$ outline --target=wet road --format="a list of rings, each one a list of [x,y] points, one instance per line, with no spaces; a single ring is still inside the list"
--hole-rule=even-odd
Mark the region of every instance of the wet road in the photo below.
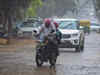
[[[40,68],[37,68],[35,62],[35,51],[32,46],[33,45],[29,46],[26,46],[18,48],[15,49],[17,50],[13,52],[9,51],[11,52],[0,52],[0,75],[100,75],[100,34],[91,33],[91,34],[86,36],[85,39],[86,37],[85,43],[85,47],[84,52],[78,53],[76,53],[71,49],[62,50],[59,57],[58,58],[56,66],[56,69],[54,70],[49,69],[49,65],[48,64],[44,64],[44,66]]]

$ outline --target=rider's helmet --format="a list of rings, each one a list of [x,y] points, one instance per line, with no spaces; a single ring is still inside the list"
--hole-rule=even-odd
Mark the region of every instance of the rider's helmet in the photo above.
[[[59,26],[57,22],[54,22],[55,27],[58,28]]]
[[[45,26],[48,27],[51,25],[51,20],[47,18],[47,19],[44,20]]]

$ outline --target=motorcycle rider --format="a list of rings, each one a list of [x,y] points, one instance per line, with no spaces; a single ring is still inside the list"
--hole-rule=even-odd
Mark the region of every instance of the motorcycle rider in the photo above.
[[[45,19],[44,22],[45,23],[41,26],[39,34],[40,36],[40,40],[44,41],[46,35],[47,37],[51,31],[56,32],[56,28],[54,24],[52,23],[50,19]]]
[[[58,45],[58,48],[59,48],[59,45],[61,42],[62,35],[58,28],[59,26],[60,25],[56,22],[54,22],[54,24],[56,28],[56,38],[58,43],[57,47]],[[58,50],[57,48],[57,54],[59,57],[59,49]]]
[[[41,27],[40,32],[40,39],[43,43],[46,39],[46,36],[48,36],[50,32],[51,34],[52,30],[53,32],[56,36],[55,40],[52,41],[55,43],[50,43],[48,44],[48,48],[49,49],[53,48],[55,53],[56,53],[57,57],[59,55],[58,46],[59,42],[60,44],[61,35],[59,35],[58,24],[53,22],[49,19],[45,19],[44,21],[44,25]],[[47,52],[48,51],[50,50],[47,50]],[[47,40],[46,42],[48,42]]]
[[[56,33],[58,44],[62,43],[61,42],[62,34],[59,30],[59,28],[58,30],[59,24],[56,22],[54,22],[54,24],[56,28]]]
[[[49,63],[52,65],[49,67],[55,66],[56,61],[57,57],[59,54],[58,47],[58,43],[56,37],[56,28],[53,22],[54,21],[52,21],[49,19],[45,19],[43,26],[40,28],[40,32],[39,33],[41,42],[38,44],[37,48],[37,52],[38,54],[39,52],[40,56],[37,54],[36,57],[36,61],[38,66],[39,64],[38,59],[41,59],[43,63],[43,61],[48,61],[49,59]],[[48,36],[47,37],[47,38],[44,37]],[[42,58],[37,58],[40,57],[41,57]],[[40,64],[41,66],[41,63]]]

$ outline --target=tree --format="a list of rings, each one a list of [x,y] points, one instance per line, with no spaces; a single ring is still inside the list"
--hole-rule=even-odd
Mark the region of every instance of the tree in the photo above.
[[[8,31],[8,35],[9,37],[12,29],[12,19],[15,17],[17,19],[24,17],[20,15],[27,13],[26,12],[28,11],[28,13],[31,9],[32,14],[31,12],[31,16],[33,14],[35,14],[35,8],[42,2],[39,0],[0,0],[0,12],[2,20],[1,22],[3,25],[5,30],[7,26],[8,30],[7,33]]]
[[[28,11],[27,11],[25,16],[32,17],[32,16],[36,16],[37,15],[36,12],[37,7],[43,6],[42,5],[42,4],[41,0],[33,0],[30,5],[28,9]]]
[[[77,0],[42,0],[43,2],[42,8],[40,8],[36,11],[39,11],[37,12],[39,16],[45,18],[46,17],[59,16],[64,16],[68,10],[69,11],[73,9],[71,8],[76,8],[76,6],[75,1]],[[41,13],[42,13],[42,14],[41,15]]]
[[[93,0],[95,6],[96,14],[96,15],[100,22],[100,0]]]

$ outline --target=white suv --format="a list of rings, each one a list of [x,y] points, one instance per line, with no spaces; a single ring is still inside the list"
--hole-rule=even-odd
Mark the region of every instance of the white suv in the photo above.
[[[62,35],[61,43],[60,48],[75,48],[75,51],[78,52],[83,51],[84,47],[84,32],[81,30],[80,29],[79,21],[76,19],[55,19],[53,20],[59,23],[59,30],[61,31]]]

